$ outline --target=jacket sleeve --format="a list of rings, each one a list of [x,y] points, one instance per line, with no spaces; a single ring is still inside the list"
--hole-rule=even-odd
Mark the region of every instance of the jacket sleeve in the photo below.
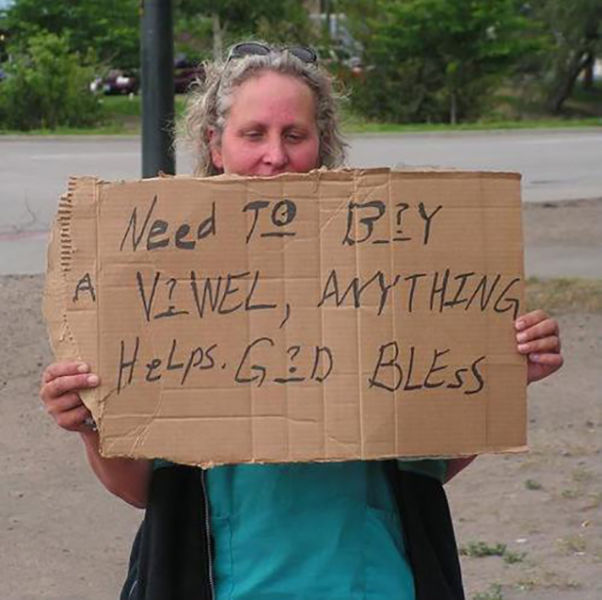
[[[178,465],[154,470],[151,481],[145,517],[135,538],[131,554],[128,575],[119,600],[208,600],[212,597],[210,583],[210,562],[211,550],[208,543],[206,510],[202,486],[202,469]]]
[[[435,478],[412,472],[392,469],[395,489],[405,537],[407,550],[414,577],[416,600],[465,600],[460,565],[452,522],[446,495],[441,483]]]

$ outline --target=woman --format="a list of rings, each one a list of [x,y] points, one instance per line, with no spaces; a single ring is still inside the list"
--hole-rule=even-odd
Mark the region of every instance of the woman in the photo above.
[[[51,364],[44,373],[41,397],[60,427],[80,433],[93,469],[106,488],[135,506],[146,507],[145,518],[134,545],[129,575],[121,598],[194,599],[200,598],[273,599],[296,597],[317,599],[463,599],[457,555],[447,504],[441,485],[465,466],[471,459],[443,461],[376,461],[317,464],[241,465],[218,467],[208,471],[156,461],[102,458],[98,452],[98,434],[87,426],[89,414],[79,399],[78,390],[98,385],[98,376],[88,373],[88,366],[74,361]],[[343,162],[344,145],[338,132],[334,99],[329,76],[317,66],[315,53],[307,48],[274,49],[255,42],[234,45],[225,63],[208,66],[205,83],[190,99],[187,124],[198,157],[196,175],[227,173],[268,176],[286,172],[305,172],[320,166],[335,167]],[[542,379],[562,365],[557,323],[540,310],[520,317],[516,322],[518,351],[528,356],[528,382]]]

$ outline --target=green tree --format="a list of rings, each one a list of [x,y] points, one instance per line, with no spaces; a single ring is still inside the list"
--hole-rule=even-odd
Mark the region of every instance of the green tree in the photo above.
[[[111,66],[128,69],[139,66],[140,14],[140,0],[52,0],[16,0],[6,11],[5,27],[11,31],[13,47],[24,49],[32,35],[47,31],[67,38],[71,51],[78,52],[83,57],[93,50],[99,62]],[[174,29],[177,52],[184,52],[198,59],[221,56],[228,44],[242,39],[256,37],[272,42],[314,43],[316,36],[305,7],[297,0],[178,0],[174,0]]]
[[[593,65],[594,60],[602,51],[602,2],[598,0],[534,0],[531,6],[532,16],[547,35],[547,52],[541,54],[536,67],[543,77],[547,108],[556,114],[561,111],[564,103],[571,93],[580,73]]]
[[[11,46],[15,49],[24,51],[32,37],[43,32],[55,34],[66,40],[71,52],[78,52],[81,57],[92,56],[91,51],[103,64],[124,68],[132,68],[139,65],[139,0],[51,0],[15,0],[5,12],[5,27],[11,33]]]
[[[93,75],[92,67],[82,66],[78,55],[70,52],[67,39],[48,33],[38,33],[33,36],[23,50],[14,56],[11,62],[6,68],[8,77],[0,86],[0,127],[13,129],[26,130],[37,128],[53,129],[59,126],[79,127],[92,125],[100,119],[101,109],[98,98],[91,93],[88,87]]]
[[[292,43],[311,44],[317,39],[304,5],[297,0],[226,0],[176,0],[175,8],[176,26],[176,37],[180,44],[195,51],[198,55],[205,57],[222,58],[226,47],[232,43],[244,39],[259,38],[271,43]]]
[[[367,66],[364,80],[353,89],[352,103],[369,117],[399,121],[448,121],[454,123],[460,120],[478,117],[502,77],[509,73],[522,55],[532,47],[534,41],[524,34],[528,28],[528,21],[518,10],[518,0],[373,0],[368,7],[364,6],[360,24],[356,28],[356,34],[364,47],[364,60]],[[357,24],[358,3],[353,1],[348,7]]]

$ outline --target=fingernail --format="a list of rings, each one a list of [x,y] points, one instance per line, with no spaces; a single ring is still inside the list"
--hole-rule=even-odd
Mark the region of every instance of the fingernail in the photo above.
[[[529,356],[529,360],[533,362],[539,362],[540,358],[540,355],[538,354],[530,354]]]
[[[99,383],[99,379],[97,375],[92,374],[87,377],[87,382],[89,385],[94,386],[98,384]]]
[[[77,368],[78,372],[80,373],[84,373],[88,372],[89,368],[89,366],[85,363],[80,363]]]
[[[519,344],[518,347],[519,352],[527,352],[528,350],[529,345],[527,344]]]
[[[518,342],[523,342],[527,341],[527,334],[525,333],[521,333],[517,334],[516,338]]]
[[[522,320],[517,320],[515,323],[515,328],[518,330],[523,329],[525,325],[525,322]]]

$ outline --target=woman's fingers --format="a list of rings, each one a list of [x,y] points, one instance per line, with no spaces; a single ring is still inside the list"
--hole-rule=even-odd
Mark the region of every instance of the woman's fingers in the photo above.
[[[561,347],[560,338],[556,335],[550,335],[552,336],[545,337],[524,343],[519,343],[517,347],[520,354],[542,353],[553,352],[559,353]]]
[[[528,383],[540,380],[548,376],[560,368],[564,362],[561,352],[561,342],[558,324],[556,320],[551,318],[542,310],[536,310],[521,316],[515,322],[516,335],[518,352],[528,357],[527,379]]]
[[[80,397],[77,392],[72,392],[61,395],[57,398],[52,398],[45,403],[46,409],[49,414],[55,416],[83,405]]]
[[[545,353],[541,354],[529,354],[528,359],[530,362],[549,367],[554,367],[550,372],[550,373],[561,367],[564,361],[562,355],[558,353]]]
[[[71,392],[60,395],[58,398],[53,398],[45,402],[46,410],[60,427],[72,431],[81,431],[90,427],[85,421],[91,418],[91,414],[82,402],[77,392]]]
[[[57,398],[63,394],[81,389],[92,388],[97,386],[99,382],[98,376],[94,374],[81,374],[77,375],[69,375],[59,376],[42,386],[40,396],[44,402]]]
[[[539,309],[520,316],[516,319],[515,324],[517,331],[521,331],[526,329],[548,318],[547,312]]]
[[[55,416],[55,420],[59,426],[70,431],[79,431],[89,428],[85,423],[86,419],[91,417],[89,410],[83,405],[59,414]]]
[[[81,361],[61,361],[50,365],[46,368],[42,376],[42,385],[40,391],[40,396],[47,411],[59,426],[70,431],[83,431],[90,427],[84,422],[91,417],[89,410],[83,405],[78,391],[95,387],[100,383],[97,375],[89,372],[91,367]]]
[[[81,374],[89,372],[89,365],[81,361],[62,361],[49,365],[44,371],[42,379],[42,383],[45,384],[59,377],[69,375]]]
[[[550,375],[559,369],[563,364],[563,358],[561,354],[557,353],[550,354],[532,354],[528,355],[527,375],[527,383],[538,381]]]
[[[556,335],[557,337],[559,331],[557,322],[553,319],[551,319],[546,316],[546,318],[528,325],[527,327],[518,331],[516,337],[519,344],[525,343],[535,339]]]

